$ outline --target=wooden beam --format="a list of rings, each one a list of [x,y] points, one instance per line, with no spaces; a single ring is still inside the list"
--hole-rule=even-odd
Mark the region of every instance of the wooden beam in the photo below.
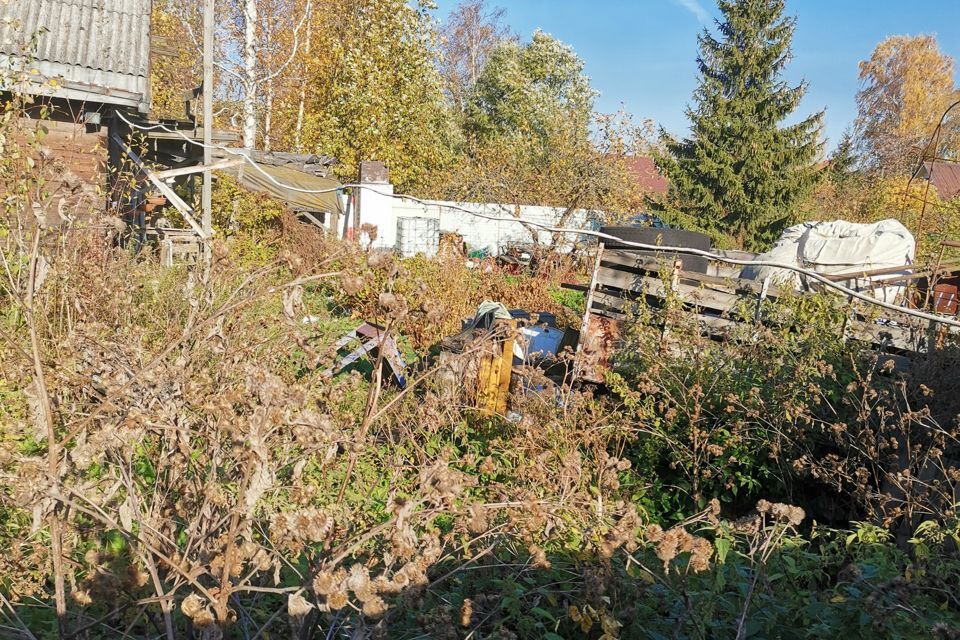
[[[920,339],[924,333],[916,327],[897,325],[883,325],[867,320],[856,318],[850,321],[850,335],[855,339],[877,345],[892,347],[904,351],[917,351],[920,346]],[[629,316],[629,310],[634,301],[613,295],[597,292],[594,296],[593,304],[602,305],[606,309],[591,308],[590,313],[606,316],[625,321]],[[743,322],[737,319],[700,312],[695,314],[701,326],[713,332],[726,331]],[[652,293],[651,297],[660,297]]]
[[[876,345],[892,347],[904,351],[914,352],[919,351],[922,332],[916,332],[907,327],[891,325],[881,325],[867,321],[859,320],[853,320],[850,324],[850,334],[855,339]]]
[[[927,325],[927,321],[916,318],[905,313],[892,311],[887,309],[880,310],[876,307],[860,300],[854,300],[850,302],[857,315],[857,319],[873,324],[875,319],[882,319],[894,322],[899,326],[915,329],[919,327]]]
[[[112,134],[112,139],[120,148],[134,163],[140,171],[167,199],[184,217],[184,218],[203,240],[208,238],[194,216],[194,210],[168,185],[162,180],[157,178],[155,173],[143,164],[139,156],[128,147],[118,135]]]
[[[594,308],[591,312],[592,314],[606,316],[622,321],[629,319],[629,306],[633,301],[628,300],[602,293],[597,293],[594,302],[607,308],[602,310]],[[696,313],[696,318],[701,327],[711,330],[711,334],[732,329],[733,327],[744,323],[732,318],[700,313]]]
[[[957,265],[944,266],[935,271],[926,271],[916,272],[899,277],[894,277],[889,279],[873,280],[871,278],[869,283],[857,288],[858,291],[875,289],[890,286],[895,286],[899,283],[904,283],[926,277],[934,277],[949,274],[959,269]]]
[[[210,171],[223,170],[237,166],[244,163],[244,159],[226,160],[209,165],[198,165],[178,168],[155,172],[154,175],[158,178],[164,180],[173,177],[177,177]]]
[[[659,277],[648,276],[620,271],[601,266],[597,272],[596,282],[599,287],[653,295],[661,298],[666,297],[670,289],[670,285],[665,285]],[[733,308],[742,298],[735,292],[695,286],[681,282],[676,282],[676,293],[684,303],[717,310],[722,312]]]
[[[298,215],[305,217],[310,223],[323,230],[326,230],[326,227],[313,215],[309,212],[305,211],[299,211]]]
[[[208,168],[213,164],[212,153],[213,138],[212,134],[213,118],[214,42],[214,18],[215,0],[204,0],[203,21],[203,53],[202,60],[203,82],[203,105],[202,109],[203,135],[203,165]],[[203,172],[203,179],[201,199],[201,209],[202,228],[206,237],[212,236],[212,173],[209,169]],[[204,257],[206,266],[209,267],[211,257],[208,250]]]
[[[613,268],[622,267],[626,270],[648,273],[657,277],[663,268],[670,269],[672,265],[667,260],[658,260],[649,256],[643,256],[636,253],[622,250],[607,250],[603,256],[603,263]],[[727,291],[748,290],[759,295],[764,287],[761,282],[736,278],[726,278],[696,272],[681,270],[680,275],[680,281],[715,286]],[[781,297],[785,293],[774,286],[769,286],[767,292],[769,298]]]
[[[202,142],[205,134],[203,126],[193,129],[168,131],[160,129],[150,131],[145,134],[148,139],[155,140],[174,141],[180,143],[185,143],[184,136],[188,139],[198,142]],[[240,141],[240,136],[235,132],[222,129],[212,129],[211,134],[214,145],[220,145]]]
[[[900,265],[900,266],[870,269],[833,274],[820,274],[826,279],[832,282],[847,280],[863,279],[878,275],[894,274],[905,271],[923,271],[917,269],[915,265]]]
[[[162,36],[151,33],[150,48],[150,54],[156,57],[176,57],[179,52],[177,44],[173,38],[169,36]]]
[[[585,302],[585,308],[583,316],[581,320],[580,337],[575,348],[573,379],[579,378],[585,365],[583,350],[583,345],[585,341],[590,324],[590,319],[593,296],[598,284],[597,277],[597,273],[600,267],[605,249],[605,245],[601,240],[598,245],[595,261],[591,275],[591,279],[590,284],[586,291]]]

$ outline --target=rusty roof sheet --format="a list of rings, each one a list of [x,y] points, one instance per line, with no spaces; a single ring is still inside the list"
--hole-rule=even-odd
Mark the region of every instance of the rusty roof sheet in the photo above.
[[[931,183],[936,189],[939,197],[945,200],[950,200],[960,195],[960,164],[942,161],[934,163],[928,161],[924,163],[925,167],[925,173],[928,177]]]
[[[635,179],[637,184],[645,193],[662,195],[667,193],[668,189],[668,181],[666,177],[662,175],[656,166],[653,158],[645,156],[629,156],[624,159],[627,169]]]
[[[145,110],[149,97],[150,19],[152,0],[0,0],[0,66],[29,65],[29,69],[37,69],[43,78],[62,78],[60,86],[44,89],[43,94],[70,99],[138,107]],[[36,48],[31,52],[31,39],[36,36]]]

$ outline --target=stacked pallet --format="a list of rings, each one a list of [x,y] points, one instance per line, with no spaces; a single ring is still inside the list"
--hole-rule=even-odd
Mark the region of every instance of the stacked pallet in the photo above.
[[[696,316],[702,333],[721,340],[738,324],[772,322],[761,313],[764,300],[773,300],[787,294],[769,283],[707,274],[683,269],[683,260],[675,256],[658,255],[619,248],[611,249],[600,243],[591,282],[586,289],[586,306],[578,349],[578,372],[581,379],[600,382],[623,332],[624,323],[634,316],[633,311],[638,303],[658,308],[663,306],[667,297],[673,297]],[[856,300],[850,300],[850,315],[844,329],[846,338],[863,341],[887,352],[916,353],[924,348],[931,328],[930,324],[903,313],[884,310],[878,317],[877,308]]]

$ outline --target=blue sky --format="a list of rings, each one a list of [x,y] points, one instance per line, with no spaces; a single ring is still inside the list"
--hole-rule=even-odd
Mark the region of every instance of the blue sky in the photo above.
[[[718,13],[712,0],[489,0],[492,5],[506,8],[506,22],[524,39],[538,27],[574,47],[586,64],[586,71],[600,95],[597,106],[600,111],[614,112],[621,104],[638,119],[650,117],[676,135],[686,133],[687,123],[684,112],[696,83],[696,35]],[[889,35],[934,33],[943,52],[960,59],[960,0],[927,0],[917,3],[900,0],[787,0],[787,12],[799,19],[793,43],[794,59],[785,73],[788,81],[806,80],[810,87],[798,113],[802,115],[826,108],[826,133],[832,146],[856,115],[854,96],[858,88],[858,61],[868,58],[876,44]],[[457,4],[457,0],[438,0],[437,16],[441,19]]]

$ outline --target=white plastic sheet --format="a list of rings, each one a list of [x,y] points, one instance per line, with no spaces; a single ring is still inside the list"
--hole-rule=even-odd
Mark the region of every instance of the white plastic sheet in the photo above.
[[[840,220],[829,222],[808,222],[789,227],[771,250],[758,256],[758,260],[769,261],[801,267],[826,275],[850,273],[899,267],[904,270],[865,278],[853,278],[841,283],[854,288],[867,287],[874,297],[893,304],[901,298],[905,288],[904,283],[895,281],[911,272],[910,268],[915,256],[915,241],[911,233],[898,221],[889,219],[871,224],[858,224]],[[763,280],[768,278],[775,284],[802,290],[804,283],[801,275],[791,270],[769,267],[745,267],[741,275],[745,279]]]

